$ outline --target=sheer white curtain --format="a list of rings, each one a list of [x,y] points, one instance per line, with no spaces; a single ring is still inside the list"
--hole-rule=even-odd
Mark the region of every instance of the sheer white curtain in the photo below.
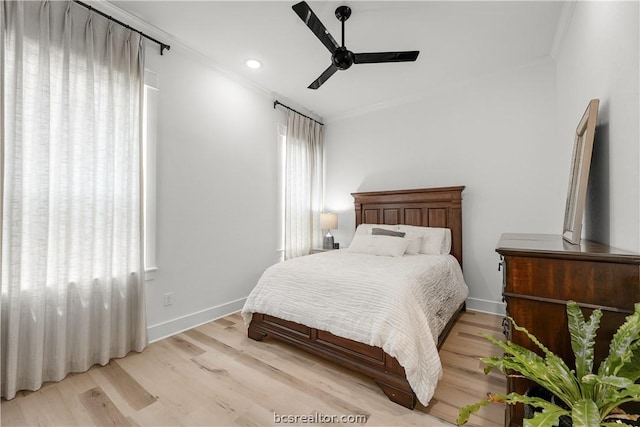
[[[132,350],[141,351],[147,344],[145,310],[142,243],[141,150],[141,116],[143,89],[144,51],[139,35],[106,20],[71,2],[51,1],[2,1],[0,11],[3,20],[3,163],[1,353],[1,395],[9,400],[21,389],[36,390],[43,382],[60,380],[70,372],[84,371],[94,364],[106,364],[110,358],[123,356]]]
[[[323,156],[323,130],[321,125],[314,121],[289,110],[287,121],[285,174],[285,259],[291,258],[308,254],[312,247],[322,247],[322,237],[319,225],[319,217],[323,204],[323,169],[324,165]]]

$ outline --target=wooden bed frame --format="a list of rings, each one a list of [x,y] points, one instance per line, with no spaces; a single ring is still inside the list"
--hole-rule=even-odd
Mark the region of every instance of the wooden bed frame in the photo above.
[[[249,338],[259,341],[268,336],[284,341],[311,353],[373,378],[390,400],[413,410],[416,403],[416,396],[406,378],[404,368],[392,357],[379,348],[336,336],[328,332],[260,313],[254,313],[248,329]],[[379,224],[401,224],[450,228],[452,235],[452,252],[462,267],[462,212],[461,207],[463,186],[437,188],[390,191],[351,193],[355,201],[356,226],[362,223]],[[464,302],[449,321],[438,338],[437,346],[440,348],[458,316],[465,308]]]

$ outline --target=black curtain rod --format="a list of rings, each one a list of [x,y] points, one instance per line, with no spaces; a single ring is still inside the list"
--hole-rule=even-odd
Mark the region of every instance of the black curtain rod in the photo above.
[[[170,45],[161,42],[134,28],[108,15],[81,1],[77,0],[72,0],[77,4],[86,8],[126,28],[138,33],[143,37],[148,39],[160,45],[160,54],[163,55],[163,50],[170,50]]]
[[[283,104],[277,100],[275,100],[273,105],[274,109],[275,109],[277,105],[280,105],[287,109],[292,111],[319,124],[319,125],[324,126],[324,124],[314,119],[313,118],[303,114],[292,108],[284,104]]]

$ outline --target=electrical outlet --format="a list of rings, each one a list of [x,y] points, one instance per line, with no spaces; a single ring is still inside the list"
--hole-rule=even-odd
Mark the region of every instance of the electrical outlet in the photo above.
[[[173,292],[169,292],[164,294],[164,306],[169,306],[173,304]]]

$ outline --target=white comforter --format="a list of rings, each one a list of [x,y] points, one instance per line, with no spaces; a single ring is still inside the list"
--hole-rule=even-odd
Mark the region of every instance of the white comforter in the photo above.
[[[273,265],[266,270],[245,303],[242,313],[245,323],[249,323],[254,312],[267,314],[329,332],[339,336],[381,348],[387,353],[396,358],[405,369],[407,378],[419,401],[426,406],[433,395],[437,383],[443,372],[436,346],[438,336],[454,312],[467,297],[468,289],[456,259],[450,255],[406,255],[402,257],[391,257],[352,253],[345,250],[336,250],[297,258]]]

